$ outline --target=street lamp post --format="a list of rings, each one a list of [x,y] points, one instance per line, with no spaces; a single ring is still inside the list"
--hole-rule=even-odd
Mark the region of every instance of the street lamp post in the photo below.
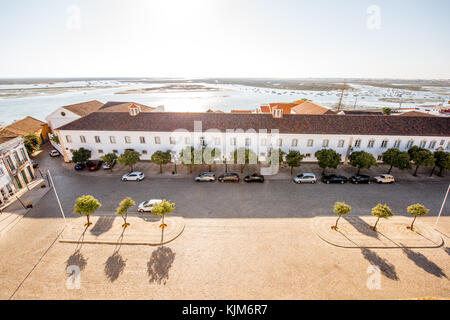
[[[450,183],[449,185],[441,207],[437,218],[435,223],[434,228],[436,228],[437,227],[438,221],[441,215],[447,199],[449,193],[450,187]]]

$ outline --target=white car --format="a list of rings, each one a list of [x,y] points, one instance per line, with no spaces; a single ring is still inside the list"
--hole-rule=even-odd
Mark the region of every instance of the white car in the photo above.
[[[299,184],[302,183],[311,183],[313,184],[317,182],[317,181],[316,177],[314,173],[301,173],[293,178],[293,180],[294,182]]]
[[[152,209],[154,205],[162,202],[162,200],[160,199],[152,199],[147,201],[141,202],[138,206],[138,207],[137,211],[141,213],[146,212],[151,212]]]
[[[374,180],[378,183],[394,183],[395,181],[394,177],[392,175],[386,174],[382,174],[382,175],[374,177]]]
[[[138,182],[144,179],[145,177],[144,173],[136,171],[132,172],[131,172],[122,176],[121,180],[124,181],[136,181]]]
[[[55,157],[60,156],[59,150],[58,152],[56,149],[52,149],[49,153],[50,156]]]

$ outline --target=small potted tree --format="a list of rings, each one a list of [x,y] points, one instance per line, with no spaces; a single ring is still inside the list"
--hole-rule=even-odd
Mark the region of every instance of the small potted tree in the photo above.
[[[76,202],[74,206],[74,213],[77,213],[81,215],[86,215],[87,219],[87,224],[86,222],[85,226],[88,227],[92,224],[90,221],[90,215],[96,211],[97,209],[101,207],[101,205],[97,199],[90,195],[84,195],[76,199]]]
[[[337,218],[335,226],[330,227],[332,228],[332,229],[337,231],[338,229],[338,227],[337,227],[339,219],[343,216],[349,213],[352,209],[352,207],[347,204],[343,202],[335,202],[333,212],[334,210],[334,213],[338,214],[338,218]]]
[[[413,231],[414,230],[413,227],[415,221],[418,216],[422,216],[426,215],[429,211],[429,209],[425,208],[426,207],[421,204],[415,204],[407,207],[407,211],[412,215],[414,215],[414,218],[410,226],[406,227],[409,229]]]
[[[381,217],[382,218],[386,219],[393,216],[394,215],[390,208],[385,204],[384,205],[380,204],[377,204],[376,206],[372,208],[372,215],[376,216],[377,218],[375,225],[371,228],[375,231],[376,231],[376,227]]]
[[[167,226],[164,222],[164,218],[165,214],[171,213],[175,208],[175,203],[171,202],[167,200],[163,199],[161,202],[154,205],[151,212],[153,214],[157,216],[161,216],[162,218],[162,222],[160,226],[161,229],[163,229],[167,227]]]

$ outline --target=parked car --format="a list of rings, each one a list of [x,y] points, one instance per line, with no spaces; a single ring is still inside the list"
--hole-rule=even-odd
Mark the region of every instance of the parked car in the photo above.
[[[114,159],[112,163],[110,164],[106,162],[104,162],[102,167],[104,170],[111,169],[116,164],[116,160]]]
[[[395,181],[394,177],[392,175],[386,174],[382,174],[379,176],[374,177],[374,179],[377,183],[381,184],[382,183],[394,183]]]
[[[239,182],[240,179],[238,174],[234,173],[226,173],[224,174],[223,174],[218,177],[218,181],[221,182]]]
[[[254,173],[255,174],[249,175],[244,177],[244,181],[248,183],[254,182],[258,182],[263,183],[264,181],[264,176],[260,174]]]
[[[89,171],[95,171],[99,169],[100,169],[101,166],[103,162],[101,161],[88,161],[87,163],[86,161],[86,166]]]
[[[350,182],[356,184],[365,183],[370,184],[370,176],[364,175],[355,175],[349,178]]]
[[[51,151],[50,149],[49,155],[52,157],[56,157],[60,156],[59,150],[58,152],[56,149],[52,149]]]
[[[144,179],[145,176],[144,173],[136,171],[125,174],[125,175],[122,176],[121,180],[124,181],[138,181],[138,182]]]
[[[195,181],[199,182],[202,181],[210,182],[215,181],[215,174],[211,172],[204,172],[199,174],[195,177]]]
[[[86,165],[83,163],[77,163],[76,165],[75,163],[74,170],[78,171],[82,170],[86,168]]]
[[[343,184],[347,182],[347,177],[339,175],[333,174],[329,175],[326,175],[322,176],[322,180],[323,182],[328,184],[331,183],[339,183]]]
[[[313,184],[317,182],[317,181],[316,177],[314,173],[301,173],[293,178],[293,180],[294,182],[299,184],[302,183],[311,183]]]
[[[146,212],[151,212],[152,209],[154,205],[162,202],[162,200],[160,199],[152,199],[147,201],[141,202],[138,206],[138,207],[137,211],[141,213]]]

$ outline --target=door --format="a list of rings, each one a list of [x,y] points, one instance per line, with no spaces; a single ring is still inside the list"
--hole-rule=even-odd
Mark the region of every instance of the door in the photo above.
[[[22,170],[21,169],[21,174],[24,180],[25,184],[28,184],[28,180],[26,175],[24,171]]]
[[[27,169],[29,174],[32,180],[33,179],[35,178],[30,168],[30,166],[28,166]]]
[[[22,185],[19,178],[16,176],[14,176],[15,181],[19,189],[22,189]]]

